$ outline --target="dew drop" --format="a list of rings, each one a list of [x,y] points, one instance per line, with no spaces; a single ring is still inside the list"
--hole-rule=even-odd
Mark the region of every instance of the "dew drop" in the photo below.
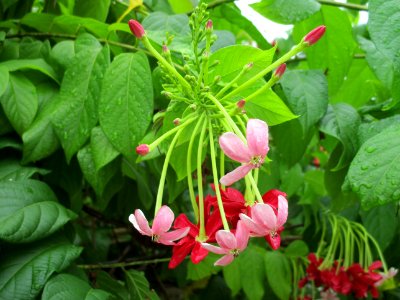
[[[399,200],[400,198],[400,190],[396,190],[392,195],[393,200]]]
[[[362,165],[361,168],[361,170],[365,171],[368,170],[369,166],[370,165]]]
[[[376,147],[370,146],[366,148],[366,152],[369,153],[373,153],[376,149]]]

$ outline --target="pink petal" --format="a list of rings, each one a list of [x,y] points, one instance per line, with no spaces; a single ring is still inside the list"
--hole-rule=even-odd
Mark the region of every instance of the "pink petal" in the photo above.
[[[261,203],[259,203],[252,207],[252,216],[254,221],[265,229],[272,230],[276,228],[277,226],[277,219],[273,210],[270,205]]]
[[[280,246],[281,240],[280,234],[277,234],[276,236],[272,238],[270,235],[267,235],[265,238],[266,240],[269,244],[273,250],[277,250]]]
[[[152,235],[152,231],[149,226],[148,222],[143,213],[140,209],[136,209],[134,214],[132,214],[129,216],[129,220],[133,225],[141,234],[150,236]]]
[[[176,243],[172,241],[159,238],[157,241],[157,243],[163,244],[169,246],[175,246],[176,244]]]
[[[227,132],[220,136],[219,141],[220,146],[224,153],[230,158],[234,160],[239,162],[244,163],[250,162],[251,158],[251,156],[248,148],[239,137],[235,134],[231,132]]]
[[[175,241],[184,237],[189,233],[190,229],[190,227],[184,227],[186,228],[182,228],[175,230],[169,232],[163,233],[159,236],[159,239],[173,241]]]
[[[278,197],[278,206],[277,223],[277,227],[281,227],[287,220],[288,214],[288,202],[285,197],[284,197],[280,195]]]
[[[216,246],[206,243],[201,243],[202,247],[208,251],[217,254],[226,254],[230,252],[226,250]]]
[[[234,234],[227,230],[219,230],[216,234],[216,240],[219,245],[224,249],[226,249],[228,250],[237,248],[237,242],[236,238]]]
[[[229,254],[225,255],[219,259],[214,263],[214,266],[225,266],[229,264],[234,260],[234,256],[232,254]]]
[[[269,149],[268,144],[268,129],[267,125],[264,121],[257,119],[250,119],[247,124],[246,137],[248,146],[251,156],[259,156],[265,157]]]
[[[248,243],[249,237],[249,232],[246,227],[243,221],[238,221],[235,235],[237,243],[237,248],[238,248],[242,251],[246,248]]]
[[[247,175],[252,168],[253,170],[253,166],[249,164],[245,165],[243,165],[228,173],[221,178],[220,181],[221,184],[227,186],[231,185],[237,181],[241,179]]]
[[[170,208],[168,206],[164,205],[158,211],[154,219],[152,228],[153,234],[160,235],[161,235],[166,232],[170,229],[174,219],[174,214]]]
[[[253,221],[251,218],[246,215],[242,213],[239,216],[241,220],[242,220],[244,224],[253,236],[264,236],[269,232],[265,229],[264,229]]]

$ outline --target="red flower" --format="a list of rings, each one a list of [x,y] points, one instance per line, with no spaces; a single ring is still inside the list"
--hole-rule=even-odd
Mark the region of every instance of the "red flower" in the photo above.
[[[201,242],[197,240],[199,233],[199,224],[195,225],[189,221],[185,214],[181,214],[175,219],[174,228],[176,229],[188,227],[190,228],[188,235],[182,239],[173,247],[171,259],[169,263],[169,268],[175,268],[182,262],[189,253],[191,253],[191,261],[196,264],[203,260],[208,255],[208,251],[201,247]],[[205,217],[205,231],[206,229],[207,240],[202,242],[215,242],[215,234],[222,226],[222,222],[218,211],[209,212],[211,207],[209,203],[213,201],[215,197],[207,195],[205,199],[206,212]]]

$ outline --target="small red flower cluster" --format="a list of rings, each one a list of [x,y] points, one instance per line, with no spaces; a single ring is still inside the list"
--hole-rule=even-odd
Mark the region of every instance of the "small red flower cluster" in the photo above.
[[[207,257],[208,251],[202,246],[202,242],[211,243],[216,243],[216,232],[222,228],[222,224],[216,196],[207,195],[205,198],[205,226],[207,241],[201,241],[197,240],[199,233],[199,224],[195,225],[189,221],[185,214],[180,214],[176,219],[174,223],[174,229],[190,228],[188,235],[173,246],[172,255],[168,268],[175,268],[184,260],[186,256],[190,254],[191,260],[195,265]],[[240,214],[251,215],[251,208],[245,205],[245,199],[241,192],[233,188],[225,188],[225,190],[220,189],[226,217],[232,228],[236,228],[240,219]],[[270,205],[276,216],[278,213],[278,196],[286,197],[286,194],[277,190],[271,190],[263,195],[264,203]],[[273,237],[266,235],[265,238],[273,249],[278,249],[280,245],[280,234],[284,226],[280,226]],[[210,186],[215,190],[214,185]]]
[[[301,279],[299,283],[299,288],[303,288],[307,283],[312,281],[316,287],[323,287],[324,291],[330,289],[339,294],[346,295],[352,295],[357,298],[367,298],[369,292],[373,298],[379,298],[379,293],[377,287],[377,283],[382,279],[382,275],[374,271],[382,267],[382,261],[375,261],[369,266],[366,272],[359,263],[355,263],[347,268],[343,267],[338,267],[338,263],[336,260],[332,266],[326,269],[320,269],[323,259],[318,257],[313,253],[308,255],[309,265],[306,271],[307,274],[305,278]]]

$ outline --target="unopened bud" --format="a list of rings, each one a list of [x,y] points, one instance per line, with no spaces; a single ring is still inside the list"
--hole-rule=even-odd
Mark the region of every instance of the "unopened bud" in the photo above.
[[[275,71],[274,76],[278,78],[279,80],[282,77],[286,69],[286,64],[281,64]]]
[[[249,62],[249,63],[245,65],[244,69],[246,70],[244,71],[248,71],[253,67],[254,63],[253,62]]]
[[[170,52],[168,47],[166,46],[168,45],[163,44],[162,46],[162,50],[164,54],[168,54]]]
[[[150,149],[149,150],[149,146],[146,144],[142,144],[136,147],[136,153],[139,155],[144,156],[148,154]]]
[[[189,108],[194,111],[198,108],[197,107],[196,104],[192,104],[188,106],[190,107]]]
[[[310,46],[316,43],[324,34],[326,30],[326,26],[323,26],[323,25],[314,29],[305,36],[303,40],[309,46]]]
[[[141,39],[145,34],[144,28],[143,27],[138,21],[132,19],[128,21],[128,24],[131,31],[135,36],[136,38]]]
[[[275,41],[274,39],[271,43],[271,46],[274,47],[277,45],[276,39]]]
[[[173,120],[173,124],[176,126],[180,124],[181,121],[180,118],[177,118]]]
[[[218,75],[214,77],[214,83],[218,83],[221,79],[221,77],[222,76]]]
[[[239,100],[236,104],[238,108],[243,108],[244,107],[246,103],[245,99],[240,99],[242,100]]]
[[[209,19],[206,24],[206,30],[209,32],[211,32],[213,28],[213,23],[211,19]]]

